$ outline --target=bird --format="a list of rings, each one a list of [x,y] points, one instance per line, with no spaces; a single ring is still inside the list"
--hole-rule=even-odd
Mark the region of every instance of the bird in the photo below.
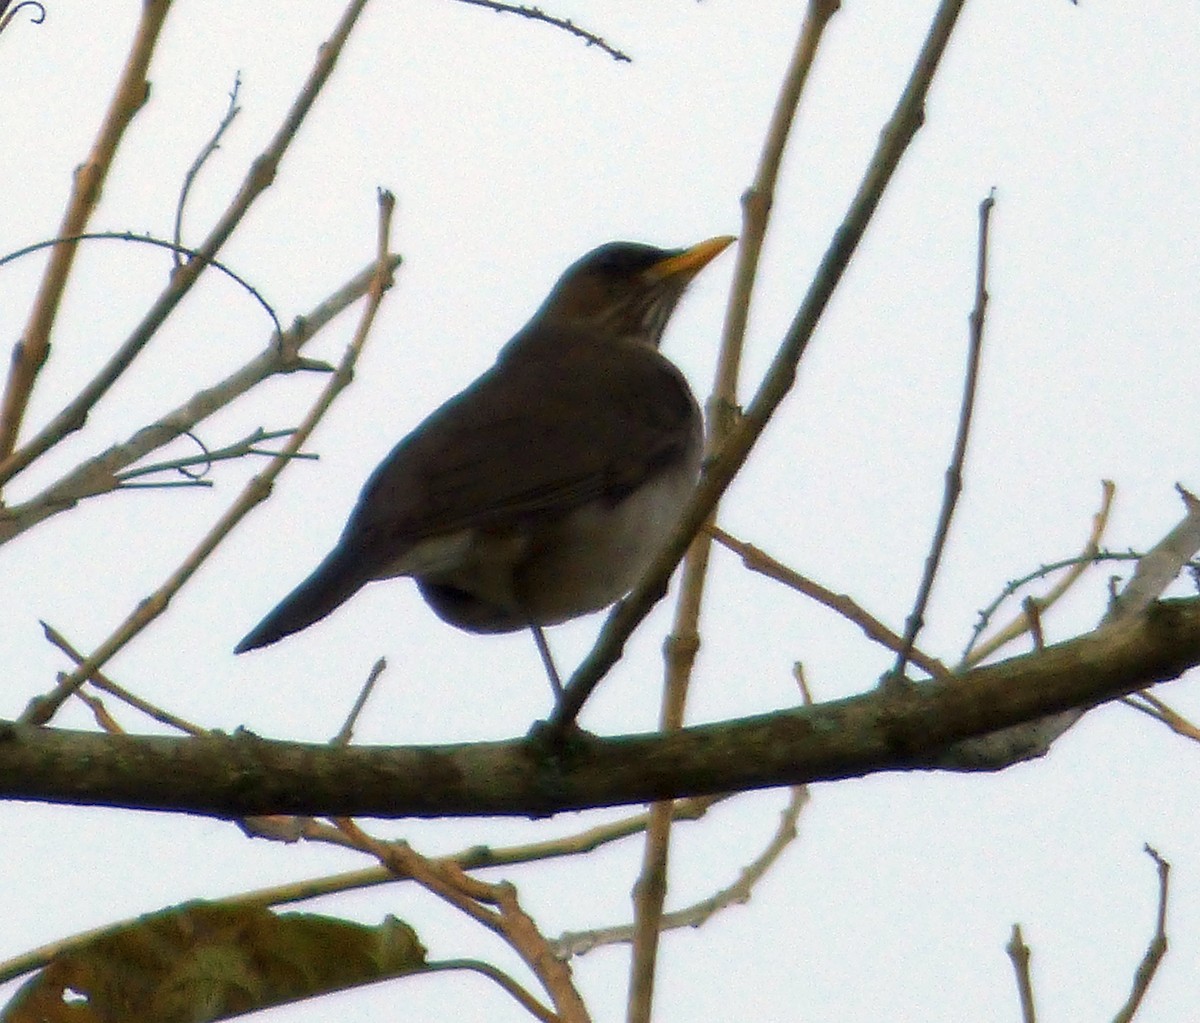
[[[437,617],[467,632],[487,634],[531,629],[555,692],[562,687],[541,628],[608,607],[630,591],[669,535],[699,475],[703,443],[702,413],[684,376],[658,349],[669,318],[693,277],[736,239],[720,235],[687,248],[668,249],[622,240],[599,246],[569,266],[529,321],[500,350],[493,366],[464,390],[446,401],[397,444],[368,478],[332,552],[236,645],[235,654],[267,646],[324,618],[372,581],[408,576]]]

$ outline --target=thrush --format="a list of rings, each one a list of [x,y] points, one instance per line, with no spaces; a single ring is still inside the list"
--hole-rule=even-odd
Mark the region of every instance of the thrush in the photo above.
[[[322,619],[371,581],[412,576],[426,602],[442,620],[473,633],[499,633],[531,628],[554,686],[559,682],[540,628],[604,608],[629,592],[666,539],[698,476],[702,447],[702,416],[683,374],[657,349],[668,320],[691,279],[734,240],[722,235],[685,249],[666,250],[632,242],[612,242],[589,252],[566,270],[528,323],[501,349],[494,365],[465,390],[447,401],[393,448],[366,483],[333,552],[236,646],[237,653],[269,645]]]

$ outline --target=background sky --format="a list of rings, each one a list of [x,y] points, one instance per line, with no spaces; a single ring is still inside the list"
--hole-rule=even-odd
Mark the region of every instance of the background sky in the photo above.
[[[554,4],[635,57],[627,66],[549,27],[445,1],[371,6],[277,178],[222,253],[290,322],[373,257],[378,185],[398,194],[394,247],[406,257],[351,388],[311,439],[321,461],[298,463],[150,630],[107,665],[113,679],[208,726],[316,742],[335,733],[375,658],[391,664],[356,733],[360,742],[408,743],[515,737],[548,711],[549,694],[528,636],[476,638],[439,623],[407,582],[369,588],[328,621],[265,652],[234,659],[232,645],[328,551],[369,470],[428,411],[484,370],[567,264],[594,245],[620,237],[674,247],[740,229],[739,208],[801,16],[801,3]],[[950,661],[1004,581],[1082,547],[1106,477],[1119,487],[1107,546],[1146,549],[1181,517],[1174,482],[1200,488],[1200,430],[1196,429],[1200,160],[1200,13],[1194,4],[980,0],[968,5],[928,100],[925,121],[821,325],[794,391],[722,507],[720,524],[901,627],[921,572],[955,426],[973,291],[978,201],[997,188],[985,357],[963,497],[921,645]],[[1158,884],[1145,841],[1173,863],[1169,953],[1139,1020],[1190,1018],[1200,943],[1200,760],[1195,746],[1116,704],[1092,713],[1041,761],[989,776],[885,775],[815,788],[796,841],[746,905],[663,940],[655,1017],[784,1020],[1018,1020],[1006,940],[1018,920],[1030,946],[1043,1019],[1109,1020],[1123,1000],[1152,931]],[[342,9],[334,1],[227,0],[173,10],[151,69],[152,93],[119,153],[92,228],[169,233],[181,178],[221,117],[239,71],[242,112],[193,190],[184,241],[200,241],[275,128]],[[175,816],[9,804],[0,808],[5,845],[0,958],[140,911],[362,865],[347,851],[249,841],[232,825]],[[13,717],[67,665],[41,637],[40,617],[89,650],[180,561],[259,465],[218,466],[214,488],[117,494],[58,517],[0,551],[4,716]],[[934,6],[853,0],[830,24],[785,162],[750,327],[743,392],[750,394],[800,300],[908,74]],[[0,39],[2,251],[51,237],[120,70],[140,5],[50,1],[45,25],[18,22]],[[744,570],[716,550],[689,721],[719,720],[797,703],[790,665],[801,659],[818,700],[869,690],[892,657],[828,612]],[[265,344],[271,324],[242,290],[210,274],[79,434],[11,488],[16,501],[244,361]],[[161,287],[169,266],[163,252],[105,242],[83,248],[27,422],[40,426],[109,355]],[[641,849],[635,840],[582,861],[505,872],[548,934],[626,920]],[[772,834],[785,793],[749,794],[675,833],[669,906],[686,904],[732,881]],[[485,981],[436,975],[275,1012],[275,1018],[526,1019]],[[601,734],[650,730],[657,718],[665,601],[587,707],[582,724]],[[412,921],[434,956],[481,955],[513,967],[507,951],[416,891],[397,885],[314,906],[374,923],[390,912]],[[710,386],[731,255],[699,277],[663,343],[702,396]],[[388,822],[374,828],[431,853],[566,834],[613,813],[540,821]],[[298,375],[263,388],[200,431],[209,446],[296,423],[323,379]],[[628,950],[616,947],[578,959],[575,974],[597,1020],[622,1019]],[[0,336],[19,337],[43,260],[33,256],[0,271]],[[1103,567],[1045,622],[1051,641],[1090,629],[1104,612],[1107,576]],[[590,647],[597,616],[552,630],[550,642],[567,669]],[[319,336],[310,353],[336,361],[354,328],[353,312]],[[1157,693],[1195,720],[1200,698],[1187,679]],[[91,727],[81,707],[66,708],[57,723]]]

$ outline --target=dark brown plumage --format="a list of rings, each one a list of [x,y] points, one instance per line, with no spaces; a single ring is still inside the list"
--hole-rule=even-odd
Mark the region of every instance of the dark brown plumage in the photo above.
[[[368,480],[337,544],[318,568],[236,646],[237,653],[267,645],[318,621],[372,580],[405,575],[414,577],[424,598],[442,619],[471,632],[502,632],[557,623],[605,607],[628,591],[666,538],[698,474],[702,442],[700,412],[683,376],[656,348],[668,319],[690,279],[733,240],[722,236],[681,251],[621,242],[597,248],[568,268],[531,321],[502,349],[493,368],[444,404],[395,447]]]

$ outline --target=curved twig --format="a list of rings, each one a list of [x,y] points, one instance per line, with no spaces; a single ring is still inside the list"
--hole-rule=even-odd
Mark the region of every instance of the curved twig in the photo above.
[[[528,19],[545,23],[584,40],[588,46],[594,46],[611,56],[616,62],[632,62],[632,57],[611,45],[601,37],[575,24],[570,20],[548,14],[539,8],[503,2],[499,0],[458,0],[458,2],[486,8],[499,13],[511,13]]]
[[[1105,479],[1102,483],[1102,504],[1094,517],[1091,532],[1082,552],[1079,556],[1045,565],[1024,576],[1009,582],[993,602],[982,610],[956,670],[960,671],[979,663],[1028,629],[1028,616],[1024,611],[990,637],[986,643],[976,646],[994,614],[1003,603],[1025,585],[1055,571],[1066,568],[1071,570],[1043,596],[1036,598],[1038,613],[1043,613],[1065,595],[1090,566],[1102,560],[1137,560],[1142,556],[1133,552],[1118,554],[1102,551],[1100,545],[1109,517],[1115,495],[1115,484]]]
[[[81,241],[112,240],[144,244],[167,249],[179,254],[187,255],[191,260],[200,260],[229,277],[251,295],[269,316],[277,333],[282,334],[283,328],[272,306],[251,283],[222,262],[198,250],[149,235],[143,235],[130,232],[106,231],[102,232],[87,232],[40,241],[10,252],[0,258],[0,268],[18,259],[46,248],[67,243],[74,244]]]
[[[241,110],[237,103],[237,99],[241,84],[240,73],[237,73],[230,93],[227,110],[214,133],[199,153],[186,173],[177,203],[172,236],[176,245],[182,245],[182,222],[187,200],[194,182],[203,166],[219,147],[221,139]],[[182,265],[177,251],[175,261],[176,266]]]
[[[6,12],[3,9],[4,5],[0,3],[0,34],[4,31],[16,17],[17,13],[26,8],[35,8],[34,12],[30,16],[30,23],[35,24],[42,24],[46,18],[46,7],[38,0],[21,0],[16,5]]]

